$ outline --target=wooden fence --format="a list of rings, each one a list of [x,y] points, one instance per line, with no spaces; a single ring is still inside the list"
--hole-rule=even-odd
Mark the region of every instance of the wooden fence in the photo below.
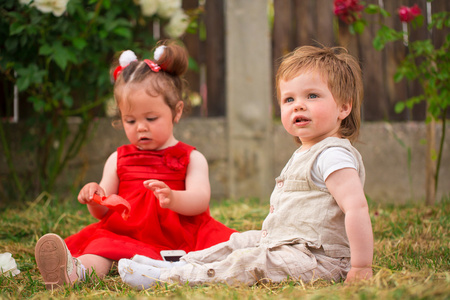
[[[394,112],[395,103],[405,100],[421,92],[419,85],[405,80],[395,84],[393,76],[399,63],[405,56],[407,50],[402,42],[389,43],[384,50],[379,52],[373,48],[372,41],[379,27],[379,16],[365,14],[368,24],[363,34],[359,35],[350,34],[348,26],[337,19],[333,13],[333,0],[273,0],[269,0],[267,20],[271,22],[273,71],[277,69],[279,58],[299,46],[306,45],[344,46],[360,60],[363,71],[365,94],[362,115],[365,121],[388,120],[392,121],[415,120],[424,120],[426,107],[423,103],[412,110],[399,114]],[[190,54],[199,67],[188,72],[187,77],[191,89],[201,101],[195,101],[191,115],[204,117],[225,116],[226,112],[225,26],[224,9],[225,0],[183,0],[183,8],[187,10],[203,10],[199,18],[200,27],[199,34],[185,34],[183,40]],[[396,16],[396,9],[402,5],[411,6],[417,3],[425,16],[427,11],[427,0],[365,0],[366,4],[381,4],[393,16],[386,19],[385,24],[400,31],[402,24]],[[449,28],[431,33],[426,29],[414,31],[411,37],[411,41],[420,39],[431,38],[436,47],[441,47]],[[434,0],[431,4],[432,12],[450,11],[450,0]],[[275,117],[279,116],[279,109],[275,97],[273,97],[273,111]],[[0,91],[3,95],[5,86],[0,86]],[[241,0],[245,1],[268,1],[266,0]],[[164,32],[160,32],[161,38],[164,38]],[[6,103],[2,103],[1,112]],[[150,26],[150,33],[154,29]],[[0,82],[4,81],[0,75]],[[20,106],[27,104],[21,102]]]
[[[379,22],[380,15],[365,15],[369,24],[362,35],[351,35],[347,25],[337,19],[333,13],[333,0],[273,0],[272,52],[273,68],[277,70],[279,58],[299,46],[308,45],[344,46],[360,60],[363,71],[365,93],[362,116],[365,121],[388,120],[392,121],[415,120],[424,120],[426,108],[423,103],[417,106],[413,110],[398,114],[394,112],[395,103],[421,93],[419,85],[405,80],[395,84],[393,77],[399,62],[405,57],[407,49],[402,42],[389,43],[383,51],[376,51],[372,45],[372,41],[380,27]],[[190,53],[200,67],[198,71],[189,71],[188,78],[192,90],[198,92],[203,98],[201,105],[194,107],[193,114],[197,116],[224,116],[225,112],[225,59],[224,20],[223,9],[225,0],[206,0],[204,6],[205,11],[201,20],[206,29],[207,39],[200,39],[197,35],[187,34],[183,39]],[[402,24],[396,14],[397,8],[402,5],[411,6],[417,3],[426,17],[427,0],[365,0],[366,4],[380,4],[393,15],[384,21],[386,25],[401,31]],[[430,38],[436,46],[440,47],[448,31],[443,30],[431,32],[425,29],[412,32],[411,41]],[[432,13],[450,10],[450,0],[435,0],[431,3]],[[198,7],[198,0],[183,0],[184,9]],[[280,115],[278,105],[274,96],[273,107],[276,116]]]

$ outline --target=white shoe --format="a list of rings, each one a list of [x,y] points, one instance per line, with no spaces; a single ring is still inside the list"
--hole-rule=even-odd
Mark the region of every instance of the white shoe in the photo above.
[[[177,266],[182,266],[186,264],[186,262],[182,261],[170,262],[172,261],[166,261],[153,259],[145,256],[136,254],[130,259],[133,261],[142,264],[159,268],[171,268]]]
[[[118,263],[118,271],[123,282],[139,290],[147,289],[155,285],[159,282],[160,272],[159,268],[143,264],[138,263],[134,261],[127,259],[120,259]]]

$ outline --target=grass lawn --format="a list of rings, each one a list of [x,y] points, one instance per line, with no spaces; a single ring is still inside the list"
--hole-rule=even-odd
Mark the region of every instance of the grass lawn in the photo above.
[[[115,267],[103,280],[92,275],[85,283],[53,292],[46,290],[36,266],[34,258],[34,247],[38,238],[49,231],[67,237],[94,221],[85,208],[74,199],[70,202],[53,199],[47,195],[43,195],[32,202],[25,204],[20,208],[4,207],[0,209],[0,253],[11,252],[16,261],[21,273],[13,278],[0,275],[0,299],[33,298],[75,298],[84,297],[92,299],[105,298],[158,298],[167,297],[173,299],[292,299],[296,298],[311,299],[450,299],[450,257],[449,248],[450,198],[442,199],[437,205],[429,207],[421,204],[397,206],[391,205],[381,205],[369,200],[375,241],[374,262],[374,276],[371,280],[351,285],[345,285],[341,282],[332,283],[319,280],[309,283],[293,280],[287,280],[281,283],[264,284],[260,283],[250,287],[232,287],[220,284],[191,287],[185,285],[181,286],[174,284],[159,286],[146,291],[136,291],[122,283]],[[252,198],[239,201],[225,201],[211,204],[211,212],[214,217],[228,226],[240,231],[259,229],[268,211],[268,203]]]

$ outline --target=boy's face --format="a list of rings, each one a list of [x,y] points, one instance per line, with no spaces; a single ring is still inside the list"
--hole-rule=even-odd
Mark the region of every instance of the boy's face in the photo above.
[[[288,133],[299,138],[302,143],[302,149],[308,149],[313,145],[328,137],[340,137],[339,132],[341,121],[350,114],[351,108],[351,104],[337,104],[326,82],[318,73],[313,71],[313,72],[302,73],[292,79],[287,81],[281,80],[279,88],[280,92],[280,103],[282,124]]]

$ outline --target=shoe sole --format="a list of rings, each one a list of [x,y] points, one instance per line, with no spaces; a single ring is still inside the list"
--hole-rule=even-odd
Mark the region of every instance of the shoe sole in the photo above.
[[[47,289],[50,290],[64,286],[64,284],[69,284],[70,282],[67,272],[67,268],[68,258],[64,241],[57,234],[46,234],[38,240],[35,249],[35,257],[38,268],[44,280]]]

